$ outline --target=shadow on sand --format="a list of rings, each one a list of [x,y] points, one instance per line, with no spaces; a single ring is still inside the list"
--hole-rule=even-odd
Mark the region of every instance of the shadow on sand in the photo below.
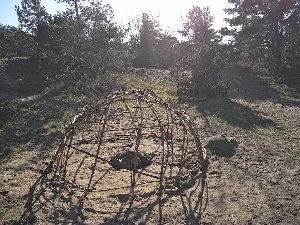
[[[162,224],[175,219],[170,217],[169,213],[173,211],[171,207],[177,210],[180,208],[179,218],[183,219],[185,224],[199,224],[208,202],[208,191],[206,179],[206,175],[208,170],[208,160],[202,162],[201,167],[191,172],[190,176],[179,179],[171,187],[153,190],[147,193],[139,194],[138,198],[134,199],[125,194],[111,195],[109,197],[119,201],[119,208],[115,207],[114,210],[101,206],[101,202],[94,204],[90,204],[91,199],[89,195],[85,198],[81,195],[79,196],[67,190],[65,186],[60,184],[54,180],[51,171],[51,165],[44,171],[31,187],[26,197],[27,199],[24,210],[21,220],[16,223],[31,224],[38,222],[50,222],[56,224],[65,224],[69,223],[76,224],[87,224],[91,222],[97,224],[146,224],[150,222],[157,224]],[[177,204],[179,198],[181,205]],[[177,198],[176,202],[171,198]],[[95,219],[91,221],[90,218]]]
[[[203,116],[206,123],[208,122],[207,116],[213,115],[225,121],[230,125],[234,127],[237,127],[248,130],[252,129],[256,127],[279,127],[273,120],[266,118],[262,116],[260,111],[254,110],[247,106],[238,103],[227,98],[223,98],[221,99],[210,100],[207,102],[202,102],[197,104],[197,109]]]

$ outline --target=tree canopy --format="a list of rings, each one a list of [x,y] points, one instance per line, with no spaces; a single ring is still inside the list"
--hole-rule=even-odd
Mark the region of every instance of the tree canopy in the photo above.
[[[240,51],[240,56],[249,64],[252,64],[252,66],[265,67],[275,76],[284,76],[288,68],[299,69],[299,48],[300,4],[298,0],[273,0],[269,1],[263,0],[228,0],[233,6],[233,8],[225,9],[227,13],[233,17],[227,19],[231,27],[235,29],[234,35],[236,48]]]
[[[265,73],[277,79],[295,79],[299,78],[300,60],[300,4],[298,0],[227,0],[233,6],[224,10],[230,16],[226,20],[230,26],[217,30],[212,29],[214,18],[208,7],[192,6],[182,22],[182,27],[177,34],[172,34],[168,31],[162,29],[157,18],[150,13],[142,12],[138,19],[125,28],[114,21],[114,9],[108,4],[104,4],[99,0],[55,0],[67,4],[67,9],[52,15],[48,13],[46,8],[42,6],[41,0],[22,0],[20,6],[15,6],[20,26],[16,27],[1,25],[0,30],[1,57],[24,56],[31,58],[31,69],[38,71],[39,79],[48,82],[61,82],[65,81],[81,83],[83,88],[86,82],[98,80],[94,85],[110,86],[113,79],[110,71],[123,72],[130,66],[146,68],[167,69],[174,70],[179,83],[185,81],[189,94],[207,97],[226,92],[220,78],[220,73],[228,67],[237,64]],[[186,76],[180,80],[178,74],[182,70],[191,70],[191,76]],[[221,39],[226,36],[230,36],[231,42],[226,43]]]
[[[215,95],[216,91],[219,86],[218,73],[220,68],[220,64],[218,60],[217,60],[220,41],[214,29],[212,29],[213,21],[213,17],[210,13],[210,9],[207,7],[201,8],[197,6],[193,6],[189,11],[187,15],[186,20],[183,25],[183,30],[179,31],[183,36],[187,38],[187,42],[184,49],[185,61],[191,70],[192,72],[192,84],[195,94],[203,97]]]

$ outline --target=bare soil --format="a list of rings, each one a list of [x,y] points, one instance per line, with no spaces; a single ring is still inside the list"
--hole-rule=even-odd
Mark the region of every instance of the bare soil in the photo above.
[[[252,83],[247,82],[248,87],[243,84],[241,79],[236,79],[228,97],[221,99],[210,99],[187,104],[178,102],[177,106],[185,107],[193,118],[203,143],[207,148],[207,161],[189,175],[160,189],[156,182],[137,187],[133,196],[130,188],[90,193],[83,199],[83,192],[71,191],[54,178],[51,169],[51,159],[63,135],[61,126],[66,123],[86,105],[87,101],[71,100],[58,94],[28,94],[18,90],[18,81],[1,72],[1,119],[0,136],[1,150],[0,195],[0,224],[141,224],[300,224],[300,152],[300,99],[297,93],[282,84],[271,83],[259,77],[253,78]],[[141,88],[154,87],[156,93],[167,100],[173,101],[172,93],[166,83],[157,81],[161,77],[167,77],[166,72],[159,71],[155,80],[152,76],[146,79],[139,75],[125,74],[123,80],[134,80],[138,75]],[[112,183],[120,181],[119,173],[124,175],[124,171],[114,171],[115,176],[105,177]],[[114,168],[108,168],[111,172]],[[149,79],[153,81],[150,85]]]

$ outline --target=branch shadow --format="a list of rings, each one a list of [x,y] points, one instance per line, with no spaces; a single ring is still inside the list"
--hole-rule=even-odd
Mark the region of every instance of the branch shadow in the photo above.
[[[208,185],[206,179],[207,178],[208,166],[209,165],[208,161],[205,161],[201,168],[202,172],[202,174],[193,182],[196,182],[192,190],[188,193],[180,196],[182,207],[184,210],[184,212],[186,220],[186,224],[200,224],[202,216],[205,211],[208,204]],[[192,196],[197,196],[196,201],[194,201],[194,197]]]
[[[131,199],[129,203],[123,202],[119,209],[118,213],[114,217],[107,219],[108,220],[100,225],[119,224],[149,224],[147,223],[160,224],[171,223],[175,221],[180,222],[174,218],[170,218],[170,214],[174,213],[172,209],[178,210],[178,205],[174,205],[173,198],[178,198],[181,205],[179,218],[187,224],[200,224],[202,216],[206,209],[208,202],[208,190],[206,178],[209,164],[207,160],[206,160],[201,163],[201,167],[191,172],[191,176],[176,180],[172,186],[166,185],[161,189],[140,195],[137,201]],[[97,213],[101,213],[99,210]]]
[[[208,161],[204,161],[201,166],[192,172],[190,176],[184,177],[168,187],[166,185],[162,188],[139,194],[136,198],[125,195],[110,195],[110,198],[115,198],[121,203],[118,209],[113,211],[106,207],[102,207],[100,202],[96,199],[94,203],[98,201],[98,205],[88,204],[92,199],[89,195],[85,199],[82,194],[75,193],[67,189],[66,186],[58,182],[53,176],[51,162],[48,166],[41,174],[31,187],[26,197],[26,202],[23,213],[20,220],[15,222],[17,224],[30,224],[47,222],[52,221],[53,224],[65,224],[69,223],[80,224],[85,224],[90,217],[95,218],[104,218],[103,222],[97,224],[134,224],[132,223],[146,224],[151,221],[157,224],[162,224],[168,222],[169,218],[170,207],[173,203],[172,198],[179,198],[181,203],[181,212],[183,212],[180,216],[189,224],[195,224],[199,223],[206,208],[208,202],[208,198],[206,176],[208,169]],[[172,217],[169,222],[174,221]]]
[[[33,224],[37,222],[42,223],[45,221],[53,221],[54,224],[68,223],[71,219],[72,223],[79,224],[86,219],[83,213],[83,199],[78,196],[74,195],[70,190],[67,190],[66,186],[56,181],[52,173],[52,167],[51,162],[47,168],[43,171],[38,179],[34,183],[31,187],[27,195],[25,195],[26,199],[24,210],[20,220],[15,224]],[[61,216],[64,220],[60,220]]]

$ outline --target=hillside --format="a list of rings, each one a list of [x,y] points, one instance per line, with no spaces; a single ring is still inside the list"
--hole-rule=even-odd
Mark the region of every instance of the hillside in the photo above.
[[[184,108],[194,120],[203,144],[207,145],[208,157],[208,165],[203,165],[202,170],[198,169],[186,180],[182,181],[182,185],[172,187],[159,194],[155,185],[150,185],[137,194],[136,200],[127,199],[128,190],[104,192],[90,195],[82,201],[77,193],[71,194],[62,186],[52,180],[53,175],[48,167],[54,152],[63,136],[62,126],[66,124],[87,105],[94,104],[106,96],[102,92],[97,95],[82,91],[74,94],[60,88],[59,85],[46,88],[38,87],[14,74],[7,74],[2,63],[0,82],[0,141],[1,147],[0,158],[1,162],[0,175],[0,224],[7,224],[140,224],[300,224],[300,192],[299,188],[300,162],[299,150],[300,146],[300,94],[284,84],[275,83],[271,78],[251,74],[244,70],[227,70],[222,77],[228,88],[228,97],[193,101],[176,94],[176,82],[169,71],[161,70],[132,70],[119,76],[116,87],[111,87],[112,90],[123,88],[148,88],[176,108]],[[214,138],[218,140],[226,138],[237,141],[237,146],[228,152],[220,147],[215,148],[208,145]]]

